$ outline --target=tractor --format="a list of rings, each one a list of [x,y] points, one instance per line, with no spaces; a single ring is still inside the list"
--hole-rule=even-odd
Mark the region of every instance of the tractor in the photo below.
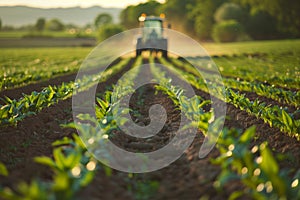
[[[165,16],[162,13],[159,17],[155,16],[147,16],[143,14],[139,17],[140,27],[142,28],[142,32],[140,36],[137,38],[136,47],[136,56],[137,56],[141,55],[143,51],[150,51],[151,54],[155,53],[157,55],[158,52],[161,52],[162,56],[166,58],[168,57],[168,51],[167,53],[168,43],[168,39],[164,37],[164,33],[163,32]]]

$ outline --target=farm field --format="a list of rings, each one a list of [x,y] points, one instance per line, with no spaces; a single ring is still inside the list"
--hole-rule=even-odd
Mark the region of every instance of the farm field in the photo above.
[[[77,72],[81,64],[92,48],[36,48],[24,49],[2,48],[0,62],[0,175],[0,197],[6,199],[170,199],[226,199],[230,198],[251,199],[300,199],[300,193],[300,91],[300,40],[284,40],[219,44],[211,43],[203,43],[222,75],[226,97],[220,98],[222,91],[214,91],[219,98],[216,102],[212,102],[204,80],[190,63],[183,59],[175,57],[163,58],[125,56],[114,61],[108,69],[103,73],[99,83],[94,81],[100,75],[92,72],[75,82]],[[86,131],[97,131],[73,123],[72,106],[72,96],[89,91],[94,84],[97,85],[95,102],[97,121],[104,131],[101,136],[103,141],[111,140],[115,144],[131,152],[150,152],[160,148],[169,143],[177,132],[188,134],[191,128],[197,128],[197,133],[193,142],[180,158],[165,168],[150,173],[138,174],[121,172],[105,166],[92,157],[80,140],[74,127],[78,128],[83,136]],[[132,93],[129,113],[133,121],[142,126],[150,124],[148,113],[151,105],[160,104],[165,108],[167,115],[166,123],[156,136],[144,139],[129,136],[122,132],[116,124],[116,120],[122,120],[123,111],[111,100],[128,96]],[[223,101],[227,104],[225,124],[216,145],[205,158],[199,159],[199,150],[208,132],[209,125],[217,122],[211,105]],[[138,76],[148,80],[156,80],[159,84],[147,84],[134,91],[134,84]],[[192,58],[201,61],[198,66],[203,74],[209,74],[212,83],[215,77],[209,66],[203,64],[203,58]],[[181,115],[194,122],[184,129],[179,128]],[[191,85],[195,93],[192,97],[188,96],[183,87],[184,83]],[[119,113],[120,118],[112,119],[113,110]],[[86,121],[93,120],[87,117],[80,116]],[[116,83],[123,77],[121,84]]]
[[[0,34],[0,38],[15,38],[32,37],[38,37],[36,36],[45,37],[52,37],[69,38],[73,38],[77,37],[77,34],[75,33],[64,31],[56,32],[58,31],[45,31],[41,32],[35,31],[1,31]],[[96,35],[92,34],[81,33],[81,36],[89,37],[93,37]]]

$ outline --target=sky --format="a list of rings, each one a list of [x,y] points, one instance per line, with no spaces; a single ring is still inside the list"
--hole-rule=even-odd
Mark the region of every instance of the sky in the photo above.
[[[67,7],[72,7],[77,6],[84,7],[88,7],[96,5],[104,7],[116,7],[123,8],[129,5],[134,5],[142,2],[146,2],[148,0],[0,0],[0,6],[9,6],[22,5],[36,7],[46,8]],[[166,0],[157,0],[160,2],[164,2]]]

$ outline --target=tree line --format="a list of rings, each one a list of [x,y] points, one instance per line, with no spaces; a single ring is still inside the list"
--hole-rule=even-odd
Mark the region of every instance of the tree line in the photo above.
[[[120,24],[114,23],[111,15],[107,13],[100,13],[91,24],[86,25],[83,29],[89,29],[95,31],[99,41],[101,41],[124,30],[138,27],[138,19],[141,14],[154,15],[158,16],[162,13],[166,14],[167,21],[172,24],[172,28],[185,33],[198,40],[226,42],[249,40],[281,39],[284,38],[300,38],[300,0],[167,0],[162,4],[154,0],[148,0],[147,2],[129,6],[122,10],[120,17]],[[76,25],[70,24],[63,24],[60,20],[56,19],[47,20],[43,18],[38,18],[35,24],[30,25],[20,28],[20,30],[31,30],[41,32],[45,30],[54,31],[62,31],[68,29],[80,29]],[[0,30],[2,24],[2,30],[9,30],[11,27],[3,26],[0,18]]]
[[[137,27],[138,23],[137,18],[143,13],[150,15],[158,15],[163,12],[174,29],[184,32],[193,37],[200,40],[213,40],[223,42],[256,39],[271,39],[294,38],[300,37],[300,1],[294,0],[183,0],[168,0],[163,4],[159,3],[154,0],[153,0],[133,6],[126,7],[121,13],[120,19],[122,25],[126,28],[132,28]]]

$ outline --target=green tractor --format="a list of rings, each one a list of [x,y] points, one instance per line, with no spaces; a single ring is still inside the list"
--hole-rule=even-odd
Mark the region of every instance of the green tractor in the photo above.
[[[157,55],[160,51],[162,55],[162,56],[166,58],[168,57],[168,50],[167,52],[168,44],[168,39],[164,37],[163,30],[163,26],[165,18],[163,14],[162,13],[159,17],[151,16],[147,16],[143,13],[139,18],[140,24],[141,29],[142,27],[142,31],[141,36],[138,37],[136,44],[136,56],[137,56],[141,55],[143,51],[150,51],[151,54],[155,53]]]

